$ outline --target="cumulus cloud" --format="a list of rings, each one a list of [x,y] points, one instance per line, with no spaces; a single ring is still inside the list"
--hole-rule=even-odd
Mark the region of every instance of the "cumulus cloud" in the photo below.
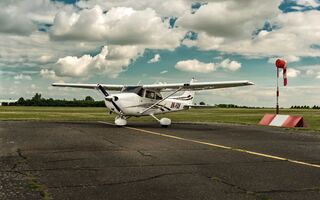
[[[284,56],[279,59],[285,59],[284,60],[289,63],[298,62],[300,61],[300,57],[299,57],[292,55],[286,55],[288,56]],[[278,59],[280,58],[278,57],[272,57],[268,59],[268,63],[270,63],[274,64],[277,59]]]
[[[160,54],[155,54],[153,58],[148,61],[148,63],[155,63],[160,61]]]
[[[305,74],[308,76],[313,77],[319,79],[320,79],[320,65],[311,65],[309,66],[304,66],[300,68],[303,68],[305,70]]]
[[[182,71],[197,72],[202,73],[206,73],[214,71],[218,69],[222,69],[226,71],[236,71],[240,69],[241,67],[241,63],[237,61],[231,60],[228,58],[227,58],[218,63],[205,63],[201,62],[196,59],[190,60],[186,60],[180,61],[176,63],[175,68]]]
[[[0,66],[8,67],[13,68],[18,68],[22,66],[33,68],[42,68],[46,65],[51,63],[55,63],[58,59],[67,55],[76,55],[83,54],[83,52],[91,52],[97,49],[97,43],[81,43],[74,41],[63,42],[59,42],[51,41],[46,33],[40,32],[31,34],[30,36],[22,36],[6,35],[0,38],[0,46],[3,48],[0,48]]]
[[[232,71],[236,71],[241,68],[241,63],[236,61],[233,61],[229,59],[226,59],[221,62],[222,63],[217,64],[217,66],[223,68],[221,69]]]
[[[183,41],[183,44],[187,46],[195,46],[202,50],[215,50],[249,56],[270,57],[288,57],[289,62],[295,62],[299,61],[299,57],[310,56],[320,56],[320,49],[315,47],[318,43],[319,39],[318,21],[320,14],[319,10],[312,10],[301,12],[291,12],[283,13],[278,9],[279,1],[274,0],[261,2],[251,0],[247,1],[242,1],[229,0],[225,1],[209,1],[208,4],[202,6],[197,10],[195,14],[186,13],[179,17],[176,23],[180,27],[197,33],[198,37],[195,41],[188,38]]]
[[[94,41],[107,41],[108,44],[119,45],[142,45],[146,48],[165,49],[173,49],[180,45],[180,41],[185,33],[174,29],[169,29],[169,24],[167,20],[163,21],[161,17],[153,10],[149,8],[142,10],[135,10],[131,8],[119,7],[111,8],[108,12],[104,12],[101,7],[98,5],[90,9],[85,9],[78,12],[68,12],[62,11],[57,14],[50,32],[50,38],[57,40],[71,40]]]
[[[301,71],[293,68],[288,68],[287,71],[287,77],[295,78],[296,77],[301,73]]]
[[[180,61],[176,63],[175,68],[181,71],[193,72],[202,73],[206,73],[214,71],[214,63],[205,63],[201,62],[196,59],[192,59],[194,60],[186,60]]]
[[[53,69],[57,76],[76,77],[87,77],[91,74],[93,74],[96,72],[101,72],[105,74],[110,77],[114,78],[118,76],[118,74],[126,69],[128,65],[132,62],[138,57],[143,54],[143,49],[137,46],[104,46],[101,52],[95,56],[88,55],[84,55],[80,57],[70,56],[65,57],[58,60]]]
[[[315,0],[297,0],[297,5],[300,5],[310,7],[308,6],[314,7],[318,7],[319,5],[319,3]]]
[[[32,77],[29,75],[21,74],[19,74],[13,77],[15,78],[13,79],[18,80],[32,80]]]
[[[228,38],[239,38],[251,36],[252,32],[256,26],[263,23],[266,19],[275,16],[278,11],[277,7],[279,2],[278,0],[261,1],[249,0],[245,1],[231,0],[225,1],[211,1],[207,4],[202,6],[197,10],[195,14],[188,12],[183,14],[177,21],[177,25],[196,32],[204,32],[210,36]]]
[[[81,0],[77,2],[77,6],[81,8],[92,8],[97,5],[100,5],[103,9],[108,10],[109,10],[114,7],[130,7],[136,10],[142,10],[146,8],[151,8],[164,17],[175,16],[180,16],[185,12],[189,11],[191,6],[191,1],[187,0],[151,0],[153,1],[147,0],[139,0],[139,2],[135,1],[131,1],[125,0],[127,1],[111,0],[106,1],[104,0],[91,0],[89,1],[85,0]]]
[[[50,80],[56,81],[59,80],[59,76],[58,78],[53,70],[45,69],[41,69],[40,71],[40,75],[44,78]]]
[[[248,55],[271,56],[288,56],[293,55],[301,57],[302,56],[320,56],[320,49],[314,47],[314,45],[318,44],[320,37],[317,23],[317,19],[320,17],[320,13],[317,11],[307,11],[302,13],[303,12],[282,13],[272,20],[272,23],[276,24],[280,28],[267,32],[268,31],[261,32],[253,39],[246,39],[233,42],[221,46],[221,50],[229,52],[236,52],[239,54]]]
[[[254,57],[274,58],[281,57],[290,62],[298,62],[305,56],[320,56],[318,23],[320,16],[320,12],[315,10],[309,11],[284,13],[278,8],[280,2],[276,0],[262,1],[249,0],[245,1],[233,0],[209,0],[191,15],[191,4],[195,1],[189,0],[142,0],[136,1],[120,0],[80,0],[74,5],[57,1],[47,0],[36,1],[32,0],[17,1],[11,0],[0,1],[1,11],[0,16],[0,75],[11,71],[12,73],[2,79],[0,88],[2,94],[7,94],[7,88],[1,89],[6,82],[6,87],[11,87],[12,82],[11,78],[17,75],[16,71],[21,70],[18,74],[30,75],[29,71],[34,71],[44,79],[53,80],[64,80],[68,77],[86,77],[101,73],[106,73],[111,77],[115,77],[127,68],[146,49],[156,49],[173,50],[181,44],[207,51],[213,50],[220,55],[227,56],[231,53]],[[208,67],[201,67],[209,72],[216,70],[232,71],[240,68],[242,63],[221,57],[221,61],[216,59],[209,63],[183,62],[177,65],[185,65],[185,70],[194,71],[194,66],[203,65]],[[310,67],[298,66],[291,72],[293,76],[304,78],[308,76],[313,79],[320,78],[319,66]],[[298,0],[297,6],[317,7],[316,1]],[[185,37],[185,33],[193,31],[197,37],[193,38]],[[108,53],[99,50],[106,45]],[[25,88],[19,95],[26,92],[29,88]],[[238,95],[240,100],[244,95]],[[261,93],[262,100],[265,93]],[[45,30],[39,29],[45,26]],[[135,47],[135,50],[127,50]],[[14,81],[24,82],[18,79]]]
[[[32,0],[16,1],[9,0],[7,1],[1,1],[0,4],[1,9],[0,16],[0,32],[4,33],[8,33],[18,35],[30,35],[32,32],[37,31],[37,25],[42,23],[47,24],[53,24],[53,19],[58,10],[75,10],[71,5],[66,5],[61,2],[46,0],[36,1]]]
[[[201,32],[197,35],[197,39],[195,40],[186,39],[182,41],[182,44],[188,47],[192,47],[194,46],[198,47],[202,50],[217,50],[222,45],[225,40],[226,39],[222,37],[210,36],[206,33],[205,32]]]
[[[0,32],[13,34],[22,35],[29,35],[35,30],[35,26],[30,19],[26,18],[24,14],[25,13],[20,13],[19,10],[7,8],[1,8],[0,17]]]
[[[162,71],[161,70],[160,74],[164,74],[169,72],[166,70]]]

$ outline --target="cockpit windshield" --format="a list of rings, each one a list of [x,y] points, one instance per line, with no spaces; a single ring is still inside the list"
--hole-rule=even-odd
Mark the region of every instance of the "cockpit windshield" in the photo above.
[[[142,97],[148,98],[151,99],[161,100],[162,98],[161,94],[159,92],[147,90],[144,89],[140,86],[126,86],[122,88],[121,93],[134,93]]]
[[[125,86],[127,87],[122,87],[124,88],[120,91],[123,93],[135,93],[139,95],[139,96],[143,96],[143,88],[140,86]]]

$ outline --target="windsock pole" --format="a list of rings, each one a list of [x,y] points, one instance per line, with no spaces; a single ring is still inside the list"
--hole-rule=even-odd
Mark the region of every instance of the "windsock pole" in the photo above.
[[[277,84],[276,99],[276,114],[279,114],[279,68],[277,68],[277,73],[276,71],[277,75]]]
[[[276,114],[279,114],[279,73],[280,67],[283,71],[283,74],[284,86],[288,85],[287,84],[286,67],[286,61],[281,59],[277,59],[275,63],[277,69],[276,74],[277,72],[277,83],[276,100]]]

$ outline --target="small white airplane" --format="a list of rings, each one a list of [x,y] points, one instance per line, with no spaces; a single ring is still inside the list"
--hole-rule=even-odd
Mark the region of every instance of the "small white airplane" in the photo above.
[[[254,83],[247,81],[235,81],[213,82],[193,82],[193,79],[188,83],[161,84],[141,85],[132,85],[128,86],[124,85],[94,84],[55,83],[51,86],[62,87],[67,87],[91,89],[98,89],[104,96],[104,101],[107,108],[112,112],[116,114],[115,123],[118,126],[125,126],[127,123],[127,119],[131,117],[150,116],[159,122],[162,127],[166,127],[171,124],[171,120],[168,118],[163,118],[159,119],[154,115],[179,111],[198,106],[193,105],[193,100],[195,91],[202,90],[206,90],[223,88],[243,86],[253,85]],[[114,94],[109,94],[106,90],[120,91],[120,93]],[[173,96],[180,91],[185,91],[182,95]],[[161,92],[169,92],[164,98],[161,94]]]

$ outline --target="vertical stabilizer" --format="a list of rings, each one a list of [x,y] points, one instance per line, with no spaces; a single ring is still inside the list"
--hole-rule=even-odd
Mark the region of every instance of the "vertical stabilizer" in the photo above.
[[[187,101],[188,99],[188,104],[191,104],[189,105],[193,104],[193,100],[195,95],[195,91],[185,91],[182,95]],[[195,79],[193,77],[190,82],[190,84],[194,82]]]
[[[193,103],[193,101],[195,93],[194,91],[185,91],[182,95],[178,96],[171,97],[173,98],[171,99],[176,99],[178,100],[185,101],[185,104],[192,105]],[[193,83],[194,79],[193,77],[190,82],[191,83]]]

